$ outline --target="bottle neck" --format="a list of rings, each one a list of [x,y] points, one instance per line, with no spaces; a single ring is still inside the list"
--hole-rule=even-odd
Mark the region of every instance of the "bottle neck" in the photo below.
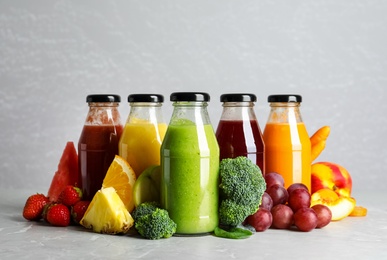
[[[92,108],[96,107],[96,108],[100,107],[104,108],[102,107],[118,107],[119,105],[119,103],[117,102],[89,102],[88,105],[91,109]]]
[[[254,107],[254,102],[223,102],[223,107]]]
[[[224,102],[222,106],[223,106],[223,112],[222,110],[221,120],[232,120],[234,121],[241,120],[245,121],[250,120],[256,120],[256,116],[254,110],[254,102]]]
[[[120,125],[121,121],[120,114],[118,110],[119,103],[117,102],[90,102],[89,104],[88,102],[89,108],[89,110],[85,121],[85,125]]]
[[[173,104],[174,108],[170,122],[170,125],[187,125],[194,124],[194,125],[203,124],[201,125],[211,124],[209,116],[207,109],[207,102],[174,102]]]
[[[134,102],[130,103],[130,112],[126,123],[150,123],[155,124],[164,122],[162,112],[162,103],[156,102]]]
[[[267,123],[286,123],[290,124],[295,123],[299,123],[303,122],[302,119],[300,111],[300,103],[298,102],[276,102],[274,103],[270,103],[271,111],[270,109],[269,117]]]

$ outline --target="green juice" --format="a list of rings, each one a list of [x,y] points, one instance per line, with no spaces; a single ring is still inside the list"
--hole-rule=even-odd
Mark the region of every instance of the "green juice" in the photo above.
[[[161,191],[161,201],[164,208],[168,210],[170,216],[177,224],[177,234],[186,235],[192,235],[212,232],[218,224],[218,191],[219,149],[213,129],[210,124],[204,125],[195,125],[191,123],[190,124],[172,125],[169,126],[162,145],[161,150],[162,184]]]

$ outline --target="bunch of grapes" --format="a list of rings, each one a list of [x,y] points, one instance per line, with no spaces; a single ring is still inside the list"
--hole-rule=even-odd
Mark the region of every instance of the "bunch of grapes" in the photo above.
[[[263,231],[269,228],[282,229],[290,229],[294,226],[301,231],[307,232],[317,228],[321,228],[329,224],[333,215],[327,206],[318,204],[311,207],[311,195],[307,187],[301,183],[295,183],[291,185],[286,189],[284,186],[284,179],[279,173],[272,172],[265,174],[266,190],[262,197],[262,202],[257,212],[246,219],[246,223],[254,227],[256,231]]]

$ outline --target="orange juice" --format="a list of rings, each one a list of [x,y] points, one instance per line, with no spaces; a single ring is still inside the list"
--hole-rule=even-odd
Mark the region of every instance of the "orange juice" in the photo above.
[[[127,160],[135,172],[137,177],[148,167],[154,165],[160,165],[160,147],[166,132],[167,126],[165,123],[154,123],[144,120],[133,120],[125,125],[121,139],[119,143],[119,155]]]
[[[306,185],[310,192],[311,180],[311,143],[305,126],[303,122],[293,123],[295,124],[283,123],[267,123],[263,135],[265,146],[265,161],[266,173],[272,172],[276,172],[280,174],[284,177],[286,188],[293,183],[302,183]]]

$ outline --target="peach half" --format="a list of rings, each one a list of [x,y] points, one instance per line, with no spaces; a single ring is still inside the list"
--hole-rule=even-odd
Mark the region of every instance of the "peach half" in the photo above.
[[[356,200],[351,197],[344,197],[340,196],[332,190],[328,188],[324,188],[314,192],[311,196],[311,207],[315,205],[320,204],[327,206],[331,210],[332,214],[332,221],[337,221],[349,216],[354,209],[356,204]]]

